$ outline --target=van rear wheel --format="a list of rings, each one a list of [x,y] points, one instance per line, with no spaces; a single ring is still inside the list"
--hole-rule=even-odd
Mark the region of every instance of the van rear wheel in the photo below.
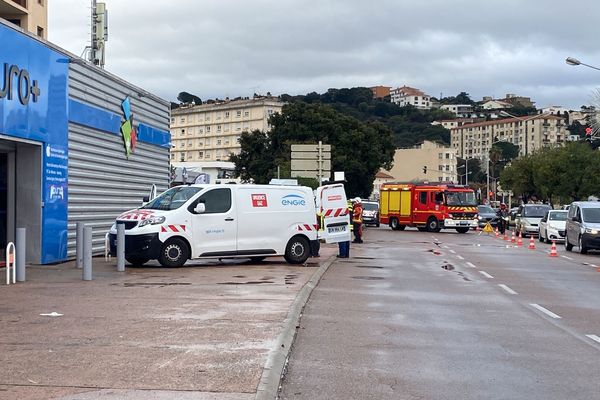
[[[301,236],[294,236],[287,244],[284,257],[287,262],[291,264],[301,264],[305,262],[308,258],[310,254],[310,250],[309,243],[307,239]]]
[[[163,246],[161,250],[160,255],[158,260],[161,265],[165,267],[179,267],[183,266],[189,257],[189,250],[187,245],[182,239],[178,238],[173,238],[166,241]]]

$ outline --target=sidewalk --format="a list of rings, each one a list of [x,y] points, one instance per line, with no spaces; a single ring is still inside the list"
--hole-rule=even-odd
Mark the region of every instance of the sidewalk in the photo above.
[[[291,266],[280,258],[269,259],[260,264],[238,261],[210,261],[193,263],[182,268],[168,269],[152,264],[143,268],[127,268],[125,273],[116,272],[115,261],[107,263],[101,258],[94,258],[94,281],[81,281],[81,273],[72,262],[54,266],[35,266],[27,268],[27,282],[9,286],[0,285],[0,363],[2,370],[0,381],[0,399],[184,399],[245,400],[254,398],[267,358],[283,328],[283,322],[294,299],[319,266],[337,252],[337,247],[323,245],[320,258],[309,259],[309,266]],[[41,316],[55,312],[62,316]]]

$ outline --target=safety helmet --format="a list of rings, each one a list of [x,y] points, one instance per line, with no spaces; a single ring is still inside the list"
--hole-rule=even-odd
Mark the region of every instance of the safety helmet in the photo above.
[[[357,203],[361,203],[361,198],[359,197],[357,197],[353,199],[353,202]]]

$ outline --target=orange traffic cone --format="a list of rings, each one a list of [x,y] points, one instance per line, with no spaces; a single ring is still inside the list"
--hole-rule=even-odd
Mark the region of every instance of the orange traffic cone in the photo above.
[[[556,247],[556,243],[553,239],[552,243],[551,250],[549,254],[550,257],[558,257],[557,249]]]
[[[532,235],[530,238],[530,240],[529,244],[528,249],[533,249],[531,250],[535,249],[535,241]]]
[[[511,239],[511,243],[516,243],[515,233],[514,229],[512,232]]]
[[[507,230],[505,229],[503,236],[503,240],[506,241],[510,240],[509,239],[507,235]]]
[[[496,226],[495,231],[495,237],[498,238],[499,236],[498,226],[497,228]]]
[[[522,246],[523,245],[522,234],[520,231],[519,234],[517,244],[518,246]]]

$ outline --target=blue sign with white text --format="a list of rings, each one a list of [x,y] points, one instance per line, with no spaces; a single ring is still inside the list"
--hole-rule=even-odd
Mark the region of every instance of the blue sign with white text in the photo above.
[[[40,200],[40,208],[43,203],[41,227],[42,235],[41,263],[49,263],[66,259],[67,247],[68,192],[67,188],[68,154],[68,64],[68,57],[51,49],[42,43],[0,23],[0,105],[0,134],[39,143],[42,147],[42,194]]]

